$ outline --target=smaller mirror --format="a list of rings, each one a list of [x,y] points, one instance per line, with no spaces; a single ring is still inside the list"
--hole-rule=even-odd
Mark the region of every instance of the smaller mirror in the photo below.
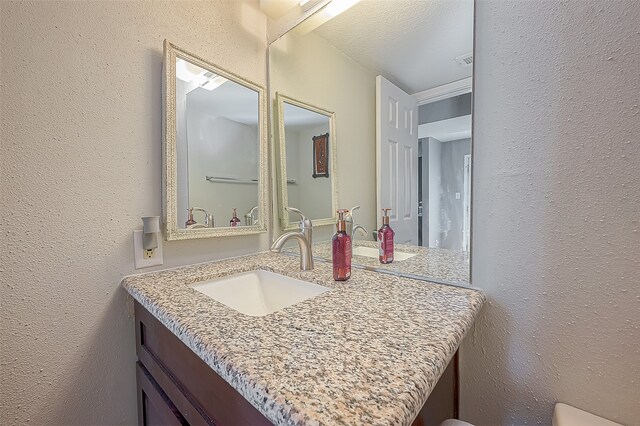
[[[165,41],[165,131],[164,170],[166,239],[172,240],[258,233],[266,231],[266,193],[267,189],[266,148],[265,89],[181,49]]]
[[[280,194],[279,201],[280,218],[284,229],[289,230],[297,227],[297,217],[290,218],[284,207],[294,207],[300,209],[313,222],[314,226],[333,224],[336,220],[335,212],[337,208],[335,136],[335,113],[323,109],[277,93],[279,152],[278,161]]]

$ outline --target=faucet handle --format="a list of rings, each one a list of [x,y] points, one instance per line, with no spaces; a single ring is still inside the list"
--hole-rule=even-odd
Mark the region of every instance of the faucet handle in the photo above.
[[[300,214],[299,215],[301,216],[300,227],[302,229],[307,228],[311,228],[312,224],[311,220],[306,217],[303,212],[296,208],[290,207],[284,207],[287,212]]]

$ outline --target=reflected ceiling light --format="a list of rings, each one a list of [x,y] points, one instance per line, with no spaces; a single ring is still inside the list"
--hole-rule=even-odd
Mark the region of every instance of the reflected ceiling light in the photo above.
[[[324,12],[332,18],[336,16],[345,11],[360,1],[358,0],[333,0],[323,9],[323,13]]]
[[[190,82],[196,78],[201,76],[205,74],[207,71],[196,65],[179,58],[176,62],[176,77],[185,82]]]
[[[299,2],[299,6],[303,7],[301,6],[303,6],[311,0],[300,0]]]
[[[206,81],[199,86],[205,89],[211,91],[219,87],[223,84],[229,80],[223,77],[209,72],[206,75]]]
[[[359,2],[361,0],[333,0],[317,12],[309,17],[294,28],[294,32],[299,35],[307,34],[328,21],[347,10]]]

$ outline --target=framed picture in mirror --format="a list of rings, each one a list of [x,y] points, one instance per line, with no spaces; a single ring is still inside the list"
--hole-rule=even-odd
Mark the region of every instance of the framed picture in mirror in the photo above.
[[[328,178],[329,176],[329,164],[328,160],[329,144],[329,132],[318,136],[313,136],[313,172],[312,174],[313,178],[323,177]]]

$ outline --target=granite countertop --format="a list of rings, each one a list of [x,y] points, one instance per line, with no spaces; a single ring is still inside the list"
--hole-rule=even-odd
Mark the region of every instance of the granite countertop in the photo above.
[[[387,273],[411,275],[441,282],[462,285],[469,285],[469,254],[465,252],[395,243],[394,248],[396,252],[416,253],[416,256],[400,261],[395,261],[389,264],[381,264],[377,258],[354,255],[352,259],[352,265]],[[312,250],[314,258],[322,260],[331,261],[332,255],[331,241],[321,241],[313,243]],[[377,248],[379,243],[372,241],[359,240],[355,239],[354,248],[358,246]],[[297,244],[286,247],[285,251],[289,253],[300,253]]]
[[[125,277],[121,283],[130,294],[273,423],[281,425],[334,424],[409,425],[418,413],[483,305],[485,296],[479,291],[378,273],[361,269],[352,269],[352,277],[346,282],[333,281],[331,263],[317,262],[313,271],[299,271],[299,258],[275,253],[261,253],[238,258]],[[262,317],[246,316],[190,288],[194,282],[257,269],[262,269],[323,285],[332,289],[313,298]]]

